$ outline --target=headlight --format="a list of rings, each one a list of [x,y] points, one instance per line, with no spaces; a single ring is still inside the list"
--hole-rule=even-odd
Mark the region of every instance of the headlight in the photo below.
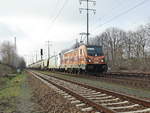
[[[103,62],[105,62],[105,58],[104,58],[100,60],[102,61],[101,62],[105,63]]]
[[[91,59],[87,60],[90,62],[91,62]]]
[[[86,58],[87,62],[92,62],[92,60],[88,58],[87,60]]]

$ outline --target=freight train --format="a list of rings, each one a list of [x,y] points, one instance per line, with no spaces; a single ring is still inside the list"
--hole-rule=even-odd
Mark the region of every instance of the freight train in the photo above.
[[[53,71],[57,71],[73,73],[99,73],[106,72],[107,70],[107,63],[105,61],[105,57],[103,53],[102,46],[88,45],[80,45],[79,47],[69,50],[65,52],[62,52],[57,55],[55,55],[51,57],[48,59],[41,60],[35,63],[29,65],[28,67],[34,69],[48,70]]]

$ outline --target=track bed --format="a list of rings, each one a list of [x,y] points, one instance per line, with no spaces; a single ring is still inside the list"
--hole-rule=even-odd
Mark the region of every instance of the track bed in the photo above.
[[[149,101],[145,101],[140,99],[125,95],[110,91],[102,89],[101,89],[87,85],[63,79],[57,78],[59,77],[49,76],[41,73],[33,72],[29,72],[33,75],[38,78],[42,80],[43,82],[53,84],[56,90],[56,92],[57,92],[64,96],[64,97],[69,99],[71,103],[76,105],[76,106],[81,108],[82,111],[92,112],[96,112],[115,113],[150,113],[150,103]]]

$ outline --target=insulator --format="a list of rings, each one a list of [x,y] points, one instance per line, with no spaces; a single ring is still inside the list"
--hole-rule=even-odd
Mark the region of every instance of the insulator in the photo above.
[[[82,11],[80,9],[80,14],[82,14]]]

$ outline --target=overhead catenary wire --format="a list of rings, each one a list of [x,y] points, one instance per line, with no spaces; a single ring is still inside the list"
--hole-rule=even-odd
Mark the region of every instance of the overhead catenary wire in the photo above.
[[[117,7],[116,5],[111,8],[110,11],[112,11],[103,15],[104,18],[107,18],[107,16],[113,17],[112,12],[113,11],[117,9],[118,9],[118,4],[120,8],[121,7],[123,6],[123,5],[120,0],[117,0]],[[95,23],[92,24],[96,24],[99,22],[100,19],[101,21],[101,17],[97,19]],[[116,0],[112,0],[115,2],[116,2]],[[97,26],[95,25],[95,29]],[[92,29],[94,29],[93,27]]]
[[[120,7],[123,7],[123,2],[122,4],[120,0],[115,1],[117,0],[112,0],[117,3],[116,5],[111,8],[110,9],[111,12],[104,14],[103,17],[112,16],[112,12]],[[100,19],[99,17],[98,21]]]
[[[54,13],[55,11],[58,6],[60,2],[60,0],[57,0],[53,10]],[[50,16],[49,19],[53,18],[54,17],[56,16],[53,14],[52,15],[53,17]]]
[[[150,0],[144,0],[142,1],[130,8],[129,8],[126,10],[122,12],[117,15],[106,21],[102,24],[96,27],[94,32],[96,32],[99,28],[100,27],[109,23],[122,16],[126,14],[140,6],[144,4]]]
[[[57,15],[52,18],[50,24],[51,22],[51,27],[49,23],[48,28],[45,32],[44,36],[47,37],[49,32],[52,28],[53,27],[55,22],[56,22],[57,19],[60,15],[67,4],[69,0],[65,0],[61,8],[59,9],[57,14],[55,14]],[[57,0],[55,7],[56,5],[56,7],[60,4],[60,0]],[[55,10],[55,9],[54,8],[54,10]],[[46,31],[47,31],[47,32],[46,33]]]
[[[51,23],[53,24],[52,26],[53,28],[53,26],[55,22],[62,12],[69,0],[65,0],[64,4],[62,6],[55,17],[54,18]]]
[[[51,21],[51,27],[49,23],[48,27],[47,32],[45,32],[44,36],[47,37],[49,32],[51,31],[57,19],[60,15],[67,4],[69,0],[65,0],[61,8],[59,9],[57,14],[55,14],[57,15],[53,17]],[[57,0],[56,6],[59,4],[60,0]]]

